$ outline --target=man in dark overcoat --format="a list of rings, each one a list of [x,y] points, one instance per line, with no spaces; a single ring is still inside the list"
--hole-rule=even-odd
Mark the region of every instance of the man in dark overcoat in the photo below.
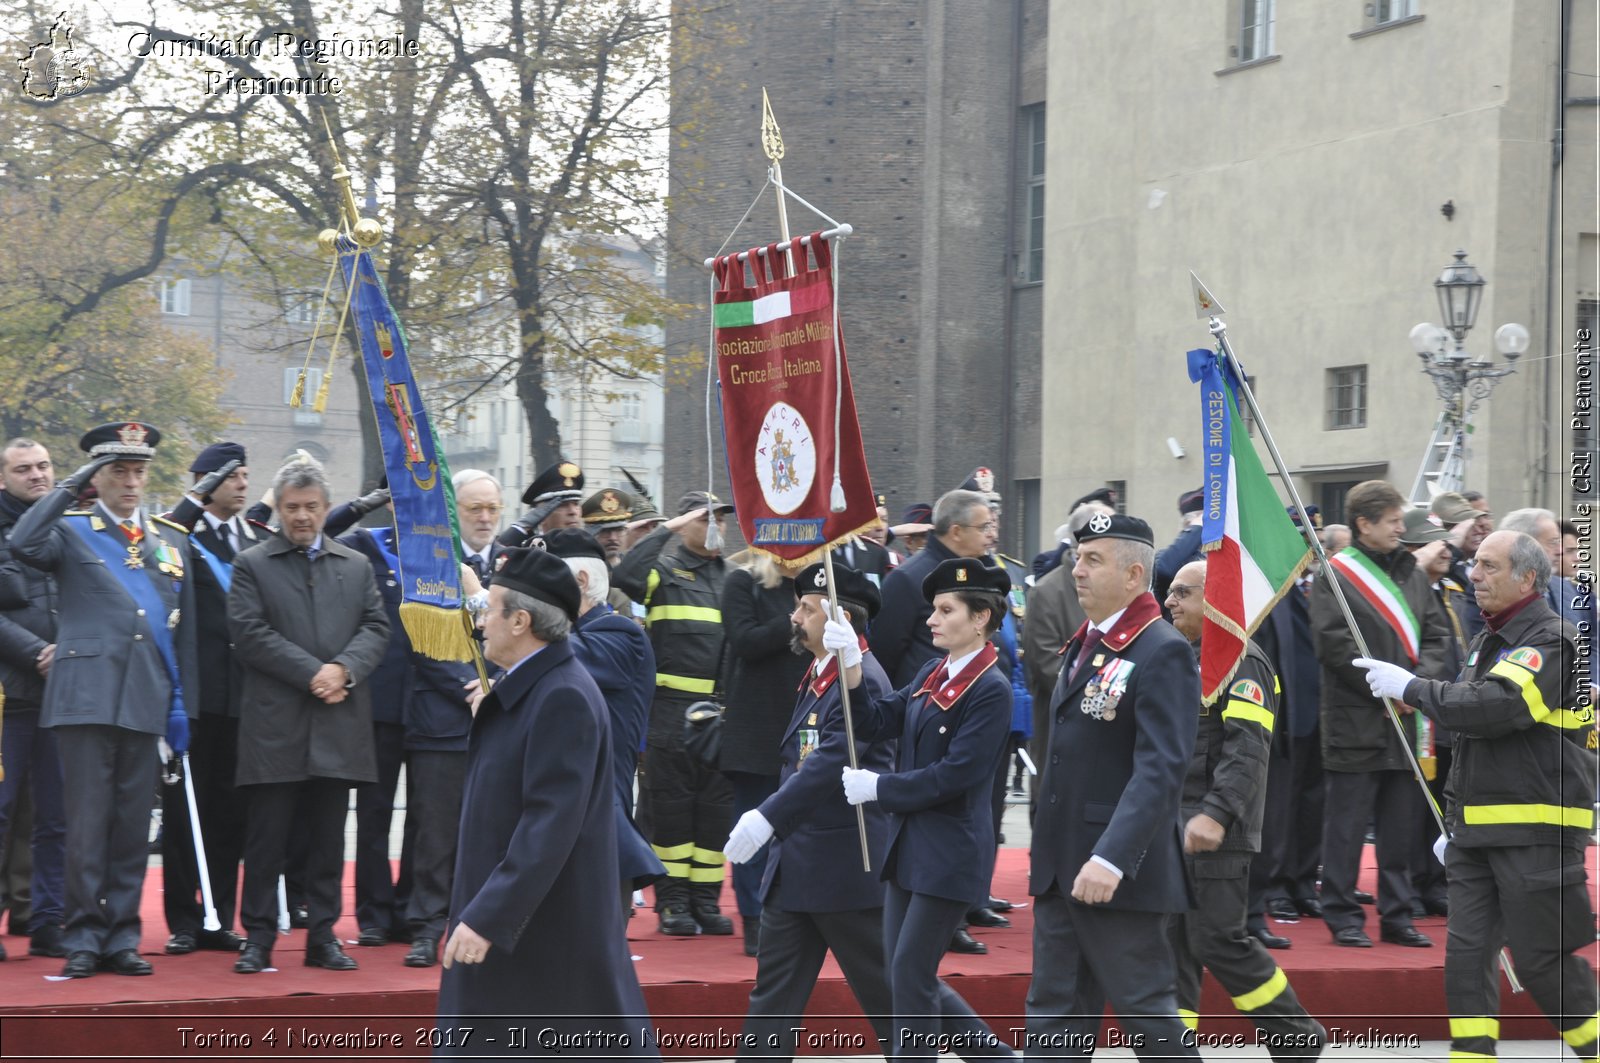
[[[575,656],[569,635],[581,606],[580,588],[564,561],[542,550],[513,547],[500,556],[482,622],[485,656],[506,670],[478,704],[471,732],[462,821],[439,997],[440,1055],[525,1057],[532,1049],[568,1051],[586,1058],[659,1058],[616,908],[600,899],[615,895],[618,877],[608,710],[596,684]],[[550,1042],[530,1046],[523,1030],[545,1030]]]
[[[32,567],[56,574],[61,622],[39,724],[56,730],[65,786],[66,842],[65,977],[89,977],[101,966],[123,975],[149,975],[153,969],[137,952],[141,934],[140,903],[148,859],[148,825],[160,768],[156,739],[164,735],[177,753],[188,749],[188,711],[182,692],[197,690],[192,558],[185,530],[143,512],[144,487],[160,431],[139,421],[94,428],[79,441],[92,460],[39,499],[17,521],[10,539],[13,555]],[[100,497],[90,508],[71,510],[80,490],[92,481]]]
[[[1063,651],[1064,663],[1052,698],[1050,739],[1033,835],[1029,892],[1036,896],[1033,979],[1027,995],[1027,1056],[1041,1058],[1092,1052],[1108,998],[1138,1056],[1198,1057],[1193,1041],[1177,1014],[1176,971],[1165,930],[1169,915],[1186,911],[1191,902],[1181,846],[1180,797],[1196,739],[1195,708],[1200,702],[1199,677],[1187,641],[1165,620],[1148,589],[1155,541],[1146,521],[1118,514],[1097,514],[1078,535],[1079,553],[1072,572],[1087,619]]]
[[[350,786],[376,781],[368,679],[383,658],[390,626],[365,556],[322,534],[329,507],[328,484],[318,462],[296,459],[279,470],[273,482],[282,535],[246,551],[236,559],[229,599],[229,628],[242,669],[238,786],[250,788],[241,922],[249,938],[234,968],[240,974],[258,973],[270,965],[278,918],[277,882],[285,866],[291,832],[306,836],[306,897],[309,917],[305,965],[349,971],[357,967],[332,934],[340,912],[345,825]]]

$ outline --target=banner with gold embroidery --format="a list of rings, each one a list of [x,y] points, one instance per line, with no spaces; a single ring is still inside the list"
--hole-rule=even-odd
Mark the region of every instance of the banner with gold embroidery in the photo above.
[[[463,600],[456,546],[457,530],[453,491],[449,472],[409,365],[405,333],[390,304],[370,253],[345,236],[338,238],[339,261],[347,285],[354,287],[351,303],[393,503],[400,579],[404,595],[399,614],[414,649],[430,658],[465,662],[473,658],[461,616]]]
[[[790,562],[803,563],[867,528],[877,517],[841,336],[830,248],[820,233],[713,261],[716,288],[713,301],[714,344],[730,484],[741,530],[750,547]]]

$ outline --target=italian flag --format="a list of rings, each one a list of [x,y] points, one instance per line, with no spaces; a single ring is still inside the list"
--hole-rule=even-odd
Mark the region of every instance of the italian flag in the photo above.
[[[752,300],[715,304],[714,309],[714,325],[718,328],[742,327],[763,324],[804,312],[820,310],[830,305],[831,289],[827,283],[815,283],[790,291],[780,291]]]
[[[1307,564],[1311,555],[1308,544],[1287,513],[1256,452],[1237,407],[1232,382],[1222,365],[1213,363],[1201,381],[1207,468],[1204,549],[1207,555],[1200,665],[1203,697],[1208,704],[1228,685],[1245,653],[1249,637]],[[1191,352],[1210,356],[1214,363],[1222,360],[1211,351]]]

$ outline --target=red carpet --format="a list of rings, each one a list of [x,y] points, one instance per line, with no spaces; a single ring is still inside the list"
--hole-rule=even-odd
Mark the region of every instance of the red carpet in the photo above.
[[[244,977],[231,972],[232,957],[215,951],[167,958],[157,870],[146,886],[142,951],[155,967],[154,977],[132,979],[103,973],[91,979],[54,981],[63,961],[27,957],[25,937],[3,939],[12,958],[0,965],[0,1058],[133,1057],[414,1056],[428,1055],[439,970],[403,968],[404,945],[347,949],[362,964],[358,972],[338,973],[303,967],[304,931],[282,937],[273,954],[278,972]],[[1447,1036],[1443,993],[1444,919],[1428,918],[1417,925],[1437,943],[1431,950],[1379,945],[1369,950],[1335,947],[1320,920],[1273,927],[1294,942],[1293,949],[1273,953],[1307,1008],[1325,1024],[1350,1036],[1408,1035],[1437,1040]],[[669,1040],[664,1053],[688,1058],[731,1056],[755,971],[755,960],[743,956],[741,937],[673,939],[656,934],[654,915],[642,909],[630,925],[630,941],[654,1023]],[[1011,911],[1013,928],[975,933],[990,946],[988,956],[947,956],[942,973],[1000,1033],[1019,1026],[1031,965],[1031,910]],[[808,1010],[811,1055],[867,1052],[871,1033],[831,958]],[[1225,993],[1207,976],[1201,1033],[1207,1039],[1249,1034],[1252,1028],[1236,1015]],[[1526,996],[1504,993],[1503,1039],[1547,1038],[1553,1033]],[[994,884],[997,896],[1026,900],[1026,851],[1002,850]],[[358,930],[349,914],[337,925],[340,939],[353,940]],[[354,911],[348,870],[344,911]],[[1364,885],[1372,883],[1370,852]],[[734,912],[730,888],[724,910]]]

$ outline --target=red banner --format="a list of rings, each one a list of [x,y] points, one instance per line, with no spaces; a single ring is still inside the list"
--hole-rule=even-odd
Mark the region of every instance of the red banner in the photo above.
[[[841,336],[835,349],[836,318],[830,248],[819,234],[812,234],[806,247],[798,237],[788,244],[795,272],[791,277],[779,244],[747,253],[748,265],[730,255],[714,260],[717,288],[713,302],[716,353],[729,477],[741,531],[751,547],[791,562],[812,558],[871,525],[877,517]],[[843,512],[831,511],[836,457],[845,505]]]

